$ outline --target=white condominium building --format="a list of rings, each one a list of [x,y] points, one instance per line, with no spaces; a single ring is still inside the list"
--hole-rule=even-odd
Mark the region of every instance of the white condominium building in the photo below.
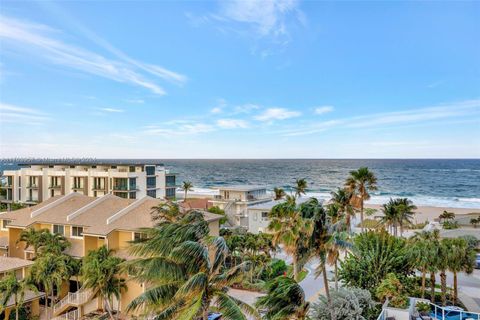
[[[19,165],[20,169],[14,170],[4,170],[3,175],[3,182],[1,188],[5,189],[0,199],[2,203],[18,202],[31,205],[44,201],[52,197],[76,192],[87,196],[99,197],[109,193],[123,198],[138,199],[147,196],[155,198],[173,198],[177,187],[175,174],[166,170],[163,164],[152,162],[140,162],[132,160],[122,161],[111,161],[88,161],[66,162],[53,161],[35,162]]]

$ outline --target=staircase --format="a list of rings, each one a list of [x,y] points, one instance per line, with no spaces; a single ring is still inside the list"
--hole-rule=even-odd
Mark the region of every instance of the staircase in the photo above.
[[[80,313],[78,309],[76,309],[63,314],[59,316],[53,318],[52,320],[76,320],[80,319]]]
[[[90,289],[81,289],[76,292],[72,293],[70,292],[62,299],[54,305],[53,309],[53,313],[56,317],[53,319],[64,320],[76,320],[80,318],[79,308],[84,304],[90,301],[93,297],[96,292]],[[62,315],[68,309],[76,307],[77,309]]]
[[[233,227],[237,226],[238,224],[236,221],[235,216],[235,212],[230,212],[232,207],[235,203],[235,201],[231,200],[225,205],[224,209],[225,215],[229,224]]]

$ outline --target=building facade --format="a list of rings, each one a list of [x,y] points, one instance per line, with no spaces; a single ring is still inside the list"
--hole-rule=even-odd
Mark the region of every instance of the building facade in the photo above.
[[[99,197],[109,193],[122,198],[133,199],[138,199],[145,196],[149,196],[153,198],[174,198],[177,186],[175,174],[167,170],[162,164],[154,163],[139,163],[135,161],[111,162],[79,162],[63,163],[52,161],[20,165],[20,169],[3,171],[3,183],[1,187],[3,191],[0,202],[9,204],[15,202],[31,205],[44,201],[50,198],[75,192],[92,197]]]
[[[266,187],[262,186],[236,185],[238,186],[220,187],[219,190],[219,195],[215,195],[210,201],[213,206],[217,206],[225,211],[229,224],[233,227],[241,227],[248,228],[248,208],[257,204],[268,202],[272,200],[272,196],[267,191]]]
[[[134,258],[128,250],[131,241],[142,237],[140,228],[149,228],[155,225],[151,218],[152,207],[160,205],[161,200],[146,196],[139,199],[126,199],[110,194],[95,198],[76,193],[71,193],[64,196],[56,196],[37,205],[9,212],[0,213],[0,243],[4,243],[3,255],[13,258],[28,260],[34,259],[33,249],[25,246],[23,242],[19,241],[22,230],[32,228],[37,230],[44,229],[65,236],[71,245],[64,253],[76,258],[80,259],[87,255],[89,251],[105,246],[114,251],[115,255],[127,260]],[[73,292],[72,288],[77,288],[75,283],[76,279],[72,278],[69,283],[64,283],[59,294],[60,299],[54,306],[54,319],[68,319],[75,320],[90,312],[101,308],[102,300],[97,297],[95,291],[82,289]],[[127,307],[130,302],[148,288],[149,283],[141,283],[130,279],[126,276],[127,289],[121,293],[120,299],[113,304],[124,314],[128,314]],[[204,218],[209,223],[210,235],[218,236],[221,216],[204,211]]]

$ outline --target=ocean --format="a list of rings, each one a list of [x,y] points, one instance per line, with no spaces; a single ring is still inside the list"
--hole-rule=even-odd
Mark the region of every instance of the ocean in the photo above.
[[[178,173],[178,182],[185,181],[192,181],[196,192],[207,193],[220,186],[239,184],[266,185],[270,189],[281,187],[287,190],[291,190],[296,178],[305,178],[309,184],[308,195],[328,199],[331,191],[342,186],[350,171],[365,166],[374,172],[378,179],[378,190],[373,192],[370,203],[378,204],[385,203],[391,197],[408,197],[417,205],[425,205],[443,207],[468,208],[480,208],[480,159],[453,160],[397,160],[391,159],[347,160],[321,159],[317,160],[297,159],[280,159],[276,160],[158,160],[163,163],[172,171]],[[0,161],[0,169],[16,167],[14,163],[7,164]]]

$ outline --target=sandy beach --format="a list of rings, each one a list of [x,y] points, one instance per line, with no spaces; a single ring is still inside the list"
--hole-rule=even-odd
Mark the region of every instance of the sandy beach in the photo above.
[[[480,208],[473,209],[471,208],[458,208],[444,207],[422,206],[418,206],[416,212],[415,221],[418,223],[422,223],[426,221],[432,221],[437,218],[438,218],[441,213],[446,210],[446,211],[455,213],[456,216],[472,213],[476,213],[480,215]],[[381,209],[381,205],[375,204],[367,204],[365,207],[379,210],[375,215],[382,215]]]

